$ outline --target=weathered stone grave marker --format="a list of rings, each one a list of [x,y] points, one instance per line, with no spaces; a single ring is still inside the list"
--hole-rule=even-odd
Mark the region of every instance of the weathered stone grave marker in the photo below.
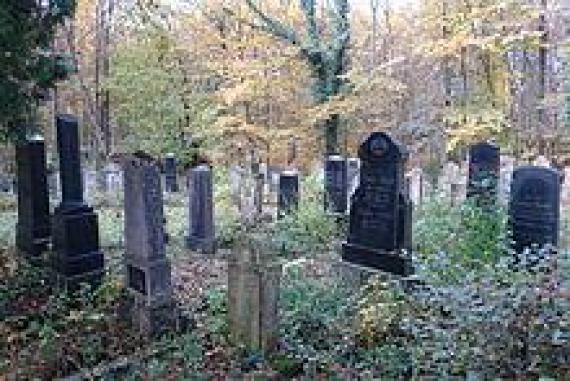
[[[250,237],[239,240],[228,263],[228,305],[231,334],[236,340],[253,350],[259,350],[266,353],[274,349],[278,340],[278,301],[281,272],[281,265],[268,251],[264,251],[262,243],[254,242],[255,238]]]
[[[73,289],[77,287],[80,282],[88,282],[94,285],[99,283],[103,274],[104,266],[104,259],[103,254],[99,249],[98,219],[92,208],[84,202],[83,193],[79,145],[79,128],[77,118],[70,115],[60,115],[56,118],[62,196],[60,205],[55,209],[53,220],[53,237],[54,251],[53,266],[66,287]]]
[[[208,165],[204,164],[194,168],[190,169],[188,175],[189,212],[189,234],[186,241],[188,249],[199,251],[205,253],[213,253],[215,250],[215,229],[214,224],[212,172]]]
[[[171,267],[165,253],[164,215],[160,173],[157,165],[153,158],[142,153],[138,153],[126,158],[124,165],[124,177],[125,237],[126,251],[125,255],[126,277],[126,285],[134,297],[132,312],[133,323],[144,335],[153,336],[159,334],[174,326],[176,319],[171,281]]]
[[[332,213],[339,214],[344,214],[347,209],[347,196],[348,186],[347,161],[343,157],[336,155],[329,156],[325,162],[324,171],[325,193],[325,202],[326,210]]]
[[[471,146],[469,158],[469,174],[467,192],[467,198],[477,198],[483,204],[494,203],[496,200],[498,183],[500,171],[500,152],[499,147],[494,144],[483,142]]]
[[[400,275],[409,275],[412,271],[411,256],[411,220],[412,206],[404,189],[404,165],[407,158],[407,152],[386,134],[381,132],[375,132],[360,146],[359,155],[362,163],[360,175],[360,183],[352,199],[348,241],[344,243],[342,256],[345,261],[356,264],[370,267]]]
[[[168,153],[165,157],[164,162],[165,184],[166,192],[175,193],[179,191],[177,179],[177,167],[176,158],[173,153]]]
[[[299,173],[295,170],[286,170],[281,173],[279,179],[278,206],[278,217],[282,217],[289,212],[297,208],[299,200]]]
[[[548,244],[554,246],[558,246],[560,222],[560,174],[555,170],[549,168],[528,166],[518,168],[514,171],[511,190],[509,212],[509,220],[515,252],[521,253],[527,248],[531,248],[536,245],[540,248]]]
[[[17,176],[18,180],[18,221],[16,231],[16,246],[24,255],[35,260],[49,245],[51,234],[48,190],[47,185],[47,174],[44,139],[40,136],[35,136],[17,145],[16,150]]]

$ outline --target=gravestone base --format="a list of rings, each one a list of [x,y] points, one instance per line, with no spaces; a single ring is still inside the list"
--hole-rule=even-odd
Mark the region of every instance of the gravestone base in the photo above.
[[[74,289],[82,282],[87,282],[95,286],[99,284],[104,270],[104,255],[99,249],[98,224],[97,217],[92,208],[84,205],[73,207],[58,207],[55,211],[53,221],[53,241],[54,251],[52,261],[52,266],[68,288]]]
[[[353,264],[369,267],[379,270],[402,276],[408,276],[413,273],[413,269],[411,259],[402,255],[383,251],[345,242],[343,243],[342,258],[343,260]]]
[[[206,254],[214,254],[216,251],[216,245],[214,240],[191,236],[186,236],[186,248],[190,250],[200,252]]]

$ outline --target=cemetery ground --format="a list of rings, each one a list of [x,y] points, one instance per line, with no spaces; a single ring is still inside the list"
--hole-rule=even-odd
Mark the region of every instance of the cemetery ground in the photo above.
[[[184,192],[165,195],[167,255],[171,261],[174,296],[181,317],[177,329],[149,339],[129,323],[129,296],[123,287],[124,223],[123,199],[119,193],[96,194],[90,201],[99,216],[101,246],[106,258],[106,273],[102,285],[94,291],[87,286],[72,295],[56,289],[50,271],[27,264],[15,251],[16,198],[10,194],[1,196],[0,255],[0,380],[65,379],[183,380],[188,379],[321,379],[325,380],[376,379],[488,379],[569,379],[568,340],[570,317],[567,300],[556,295],[555,282],[567,284],[570,267],[565,250],[556,259],[556,269],[552,260],[530,271],[509,266],[504,211],[495,211],[492,215],[466,202],[453,208],[447,199],[435,195],[414,211],[414,283],[413,288],[388,275],[370,275],[342,264],[339,252],[347,227],[322,210],[321,184],[314,175],[301,181],[301,200],[298,210],[273,223],[265,221],[246,232],[232,203],[226,176],[217,175],[214,186],[218,251],[214,255],[191,252],[185,248],[186,204]],[[244,235],[255,236],[265,252],[274,252],[282,266],[277,322],[269,329],[276,333],[277,345],[270,353],[250,347],[232,335],[228,313],[228,254],[244,241]]]

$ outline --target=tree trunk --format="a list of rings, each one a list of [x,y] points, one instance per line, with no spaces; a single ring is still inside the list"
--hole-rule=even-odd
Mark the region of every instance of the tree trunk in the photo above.
[[[326,156],[339,154],[339,145],[338,140],[340,121],[340,116],[337,114],[332,114],[325,122],[325,138]]]

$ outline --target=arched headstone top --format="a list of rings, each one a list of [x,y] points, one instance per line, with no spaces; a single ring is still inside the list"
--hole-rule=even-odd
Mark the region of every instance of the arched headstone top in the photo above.
[[[384,132],[373,132],[361,146],[359,150],[359,158],[364,162],[390,162],[403,160],[407,159],[408,154],[406,149]]]

